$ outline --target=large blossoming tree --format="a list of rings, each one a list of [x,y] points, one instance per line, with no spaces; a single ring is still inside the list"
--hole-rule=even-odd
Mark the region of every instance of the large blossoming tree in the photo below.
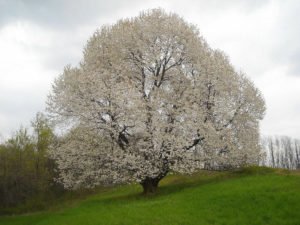
[[[200,36],[196,27],[187,23],[176,14],[168,14],[158,8],[142,13],[138,17],[121,20],[111,26],[105,26],[95,32],[86,45],[83,59],[78,67],[67,66],[64,71],[55,81],[47,102],[49,114],[59,122],[71,122],[73,128],[57,149],[50,154],[56,160],[61,174],[60,178],[66,188],[90,187],[104,183],[123,183],[135,181],[141,183],[145,193],[153,192],[162,178],[171,170],[183,173],[190,172],[200,168],[225,168],[257,163],[259,153],[259,122],[263,117],[265,109],[264,101],[259,91],[247,77],[235,71],[226,55],[220,51],[210,48],[204,39]]]

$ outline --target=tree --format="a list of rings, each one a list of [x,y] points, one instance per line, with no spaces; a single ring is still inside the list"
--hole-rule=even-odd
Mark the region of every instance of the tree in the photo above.
[[[21,127],[6,141],[0,145],[0,215],[10,207],[17,207],[17,206],[35,198],[39,195],[39,200],[44,195],[55,194],[55,190],[60,191],[62,186],[52,182],[56,176],[54,160],[48,157],[47,152],[51,146],[55,143],[56,139],[48,120],[42,113],[37,113],[35,118],[32,122],[33,133],[31,135],[27,129]]]
[[[113,181],[118,183],[123,182],[136,181],[142,184],[145,193],[153,192],[162,178],[171,170],[181,172],[191,172],[197,168],[224,168],[257,162],[260,147],[258,143],[259,135],[258,125],[265,112],[264,101],[259,91],[245,75],[237,73],[231,65],[227,56],[220,51],[211,49],[199,33],[196,27],[187,23],[176,14],[168,14],[159,8],[141,13],[138,17],[121,20],[111,26],[105,26],[95,32],[86,45],[83,59],[78,67],[65,67],[64,72],[54,81],[53,88],[47,102],[49,114],[58,122],[71,122],[74,128],[65,140],[51,156],[57,160],[61,173],[61,180],[67,188],[75,188]]]
[[[38,112],[35,118],[31,121],[31,125],[33,129],[33,133],[32,137],[34,144],[34,165],[37,179],[42,183],[43,180],[43,185],[39,185],[45,189],[49,187],[55,176],[55,165],[53,160],[48,157],[48,152],[52,145],[56,142],[56,138],[53,132],[53,128],[48,119],[42,112]]]
[[[263,146],[262,150],[265,155],[260,164],[262,165],[269,166],[274,168],[297,169],[298,165],[300,165],[300,140],[289,138],[291,137],[283,136],[279,136],[271,137],[273,136],[262,137],[261,142],[262,146]]]

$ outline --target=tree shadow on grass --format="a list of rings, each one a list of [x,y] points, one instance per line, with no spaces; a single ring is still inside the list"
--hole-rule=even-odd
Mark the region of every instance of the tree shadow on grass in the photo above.
[[[186,189],[207,184],[216,182],[220,182],[229,179],[233,179],[241,176],[228,172],[202,171],[191,176],[187,175],[170,175],[165,178],[161,182],[156,192],[149,194],[142,194],[142,188],[138,189],[133,193],[123,195],[113,196],[106,198],[102,199],[98,199],[93,200],[94,203],[98,202],[99,203],[106,203],[104,204],[119,202],[141,201],[154,200],[162,196],[165,196],[180,192]],[[133,185],[136,186],[137,184]]]
[[[105,203],[120,202],[141,201],[154,200],[162,196],[166,196],[180,192],[186,189],[204,185],[211,183],[215,183],[220,182],[231,179],[237,179],[243,177],[254,175],[266,175],[271,173],[275,173],[276,170],[271,168],[265,167],[251,166],[253,167],[246,167],[238,169],[231,171],[219,172],[221,171],[212,171],[202,170],[192,175],[184,175],[172,174],[167,176],[159,183],[159,187],[155,193],[147,194],[142,194],[142,188],[137,188],[133,193],[109,197],[104,199],[99,199],[95,201]],[[131,186],[137,187],[136,184]],[[131,188],[128,185],[127,188]]]

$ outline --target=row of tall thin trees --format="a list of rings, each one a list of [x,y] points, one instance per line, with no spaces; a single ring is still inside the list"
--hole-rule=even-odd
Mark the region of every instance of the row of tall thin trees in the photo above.
[[[296,169],[300,169],[300,140],[295,139],[285,136],[277,136],[273,137],[263,137],[261,141],[262,147],[263,157],[261,158],[260,165],[266,166],[274,168]]]

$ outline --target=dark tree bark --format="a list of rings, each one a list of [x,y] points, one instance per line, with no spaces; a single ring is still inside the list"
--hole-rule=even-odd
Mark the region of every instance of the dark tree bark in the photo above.
[[[147,177],[146,179],[141,182],[141,184],[143,187],[143,194],[145,194],[154,193],[156,190],[158,186],[159,180],[156,178],[151,178]]]
[[[147,177],[141,182],[140,183],[143,187],[143,194],[148,194],[153,193],[157,190],[159,181],[167,175],[168,171],[166,171],[166,172],[154,178],[148,177]]]

